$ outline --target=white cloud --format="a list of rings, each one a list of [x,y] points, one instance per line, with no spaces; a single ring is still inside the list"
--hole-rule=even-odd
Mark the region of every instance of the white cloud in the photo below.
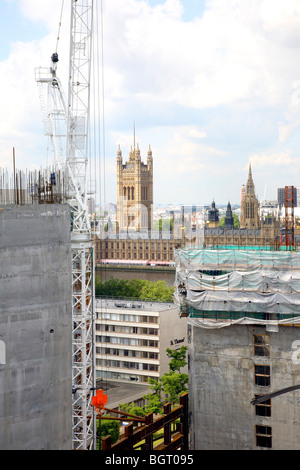
[[[251,155],[250,160],[252,166],[257,168],[264,167],[268,168],[276,166],[277,167],[285,167],[289,165],[298,165],[300,162],[300,156],[294,156],[290,150],[286,150],[279,153],[273,152],[267,154]]]
[[[249,158],[260,168],[280,169],[283,164],[287,166],[297,161],[297,142],[299,130],[300,82],[300,7],[299,0],[207,0],[204,15],[188,22],[183,20],[183,7],[188,8],[188,0],[168,0],[152,8],[146,0],[103,0],[104,19],[105,112],[109,161],[107,167],[111,179],[109,199],[115,200],[114,162],[118,143],[124,145],[124,153],[128,152],[132,141],[132,120],[138,119],[139,132],[138,139],[145,153],[150,143],[153,148],[155,170],[161,179],[172,168],[173,184],[179,186],[180,173],[185,175],[186,187],[189,192],[188,176],[202,181],[203,191],[212,191],[214,174],[227,172],[232,192],[240,189],[239,176],[228,169],[236,167],[236,161],[242,168]],[[20,157],[25,161],[40,161],[43,148],[47,143],[42,134],[43,128],[33,71],[36,66],[48,66],[56,41],[62,0],[39,0],[37,8],[37,0],[14,0],[27,20],[45,26],[45,36],[40,41],[15,43],[6,61],[0,62],[1,84],[0,166],[9,161],[12,145],[18,146]],[[68,11],[65,12],[61,31],[59,72],[66,76],[68,64]],[[241,136],[248,130],[244,123],[250,123],[251,134],[243,145]],[[222,148],[231,125],[230,141],[226,143],[226,151]],[[223,194],[225,199],[235,199],[232,195]],[[257,115],[263,115],[265,120],[261,119],[256,123]],[[235,117],[229,120],[233,109]],[[65,2],[65,8],[69,9],[69,2]]]

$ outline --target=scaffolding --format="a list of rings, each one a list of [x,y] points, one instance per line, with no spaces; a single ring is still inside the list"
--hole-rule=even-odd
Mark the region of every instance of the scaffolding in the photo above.
[[[208,328],[216,328],[228,326],[234,323],[254,324],[255,323],[272,325],[287,324],[300,324],[300,253],[293,251],[236,250],[212,250],[204,249],[194,250],[182,249],[175,252],[176,271],[174,299],[179,309],[180,316],[188,316],[188,323]]]

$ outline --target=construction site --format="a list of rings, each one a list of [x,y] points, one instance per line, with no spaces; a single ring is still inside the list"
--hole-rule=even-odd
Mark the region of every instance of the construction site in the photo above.
[[[170,403],[165,404],[162,416],[158,417],[151,413],[144,417],[105,408],[107,397],[97,389],[95,339],[95,250],[91,222],[87,207],[89,197],[96,197],[95,181],[89,180],[88,175],[97,165],[97,151],[90,158],[90,100],[100,101],[99,83],[91,85],[95,71],[92,59],[97,56],[94,25],[100,18],[97,2],[90,0],[71,0],[71,14],[69,80],[66,99],[59,79],[57,50],[53,53],[49,67],[36,69],[35,75],[41,101],[46,134],[52,143],[53,162],[48,168],[26,171],[17,169],[17,154],[12,150],[13,170],[0,169],[0,258],[2,262],[0,292],[0,449],[5,450],[97,450],[96,419],[114,419],[125,422],[124,435],[113,445],[109,435],[102,439],[102,450],[138,450],[134,446],[143,441],[139,449],[164,451],[213,450],[298,450],[300,446],[300,392],[298,351],[300,340],[300,258],[294,230],[293,187],[286,187],[285,236],[268,246],[218,246],[214,244],[180,248],[174,251],[176,269],[174,301],[180,318],[187,322],[189,393],[183,394],[178,405],[172,409]],[[155,447],[153,434],[163,428],[163,441]],[[113,317],[106,322],[108,327],[113,327]],[[176,422],[176,429],[171,432],[171,425]]]

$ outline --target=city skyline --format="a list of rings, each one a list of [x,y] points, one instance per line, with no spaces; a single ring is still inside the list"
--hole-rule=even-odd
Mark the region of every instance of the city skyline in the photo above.
[[[116,203],[116,157],[119,143],[125,160],[134,142],[133,126],[135,122],[135,139],[140,148],[142,160],[146,161],[149,144],[153,153],[154,181],[154,204],[210,204],[213,199],[218,204],[239,204],[241,186],[246,183],[250,162],[258,199],[277,199],[277,188],[287,185],[300,186],[300,142],[299,135],[300,87],[299,40],[300,6],[296,0],[264,0],[249,2],[238,0],[147,0],[115,0],[111,2],[103,0],[105,145],[105,201]],[[50,58],[56,47],[62,0],[39,0],[38,7],[34,0],[2,0],[0,8],[3,39],[0,55],[1,89],[0,166],[12,168],[12,148],[16,147],[16,161],[19,168],[38,168],[45,165],[47,153],[47,139],[43,134],[43,125],[37,88],[34,77],[34,67],[50,67]],[[64,79],[68,69],[68,3],[65,2],[59,45],[59,72]]]

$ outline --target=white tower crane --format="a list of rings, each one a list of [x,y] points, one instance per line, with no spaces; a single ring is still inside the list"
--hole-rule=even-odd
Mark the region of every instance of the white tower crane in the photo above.
[[[53,161],[54,167],[62,168],[65,166],[66,154],[66,134],[67,124],[66,101],[63,91],[62,85],[56,73],[57,67],[58,57],[57,53],[54,53],[51,58],[52,62],[50,68],[39,67],[35,69],[35,75],[38,86],[40,103],[44,122],[44,134],[49,137],[51,145]]]
[[[73,216],[72,245],[73,285],[73,448],[86,450],[94,448],[95,436],[95,422],[92,402],[93,390],[95,386],[94,337],[94,255],[90,224],[87,207],[87,179],[89,123],[90,89],[93,23],[93,0],[72,0],[70,43],[69,94],[68,99],[66,172],[67,170],[68,187],[67,192]]]
[[[72,427],[73,449],[80,450],[93,450],[95,446],[95,418],[92,400],[95,388],[94,319],[94,254],[91,230],[87,207],[87,178],[88,156],[90,87],[94,7],[94,0],[71,0],[70,54],[68,96],[68,104],[66,108],[61,85],[56,75],[58,57],[56,53],[52,55],[52,68],[48,69],[36,69],[36,79],[40,88],[47,84],[47,102],[42,101],[45,94],[40,93],[45,123],[45,133],[51,137],[55,161],[60,163],[64,169],[67,183],[67,201],[71,208],[72,220],[71,246],[72,252],[72,322],[73,326],[72,345],[72,392]],[[64,140],[61,128],[62,120],[66,128]]]

